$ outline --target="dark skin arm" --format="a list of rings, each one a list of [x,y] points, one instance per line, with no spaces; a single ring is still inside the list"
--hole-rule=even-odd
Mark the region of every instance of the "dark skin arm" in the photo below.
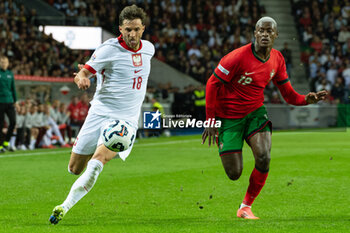
[[[305,97],[306,102],[309,104],[314,104],[322,100],[325,100],[328,94],[328,92],[326,91],[320,91],[316,93],[312,92],[308,93]],[[202,143],[203,145],[208,137],[208,142],[209,148],[211,145],[215,145],[215,138],[218,131],[218,129],[216,128],[205,128],[205,129],[202,134]]]
[[[211,144],[215,145],[216,141],[215,138],[217,134],[218,130],[217,128],[205,128],[205,129],[202,134],[202,144],[204,144],[207,138],[208,137],[209,137],[208,140],[209,146],[210,148]]]

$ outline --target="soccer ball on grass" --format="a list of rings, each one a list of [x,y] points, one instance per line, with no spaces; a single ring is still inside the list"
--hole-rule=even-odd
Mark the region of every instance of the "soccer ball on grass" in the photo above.
[[[103,142],[106,147],[111,150],[117,152],[121,152],[126,150],[131,146],[135,136],[135,131],[133,127],[128,123],[126,121],[120,120],[115,120],[109,124],[104,128],[103,133]]]

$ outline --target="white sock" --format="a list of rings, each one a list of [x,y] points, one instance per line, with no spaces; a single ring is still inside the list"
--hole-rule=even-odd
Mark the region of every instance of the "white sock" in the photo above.
[[[244,203],[241,203],[240,208],[241,209],[245,207],[247,207],[251,208],[251,206],[243,204]]]
[[[78,175],[74,173],[70,170],[69,164],[68,163],[68,168],[67,168],[69,173],[73,175]]]
[[[35,147],[36,139],[32,138],[30,143],[29,147],[32,151]]]
[[[88,163],[85,171],[75,182],[72,186],[71,190],[66,199],[61,205],[65,208],[66,212],[70,209],[82,198],[91,190],[95,183],[99,175],[103,168],[103,163],[100,161],[95,159],[91,159]]]
[[[11,136],[9,144],[10,144],[10,147],[14,148],[15,147],[16,135],[12,136]]]

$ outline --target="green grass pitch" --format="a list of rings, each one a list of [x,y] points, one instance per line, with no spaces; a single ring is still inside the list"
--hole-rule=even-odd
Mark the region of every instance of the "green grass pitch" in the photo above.
[[[244,196],[254,164],[253,157],[248,146],[244,146],[244,170],[241,178],[234,182],[226,177],[216,148],[210,148],[206,145],[201,145],[199,135],[195,136],[143,139],[138,141],[126,162],[116,159],[106,165],[92,191],[75,206],[71,210],[58,225],[49,225],[48,219],[54,206],[63,201],[76,177],[67,172],[70,149],[63,149],[8,153],[0,154],[0,232],[28,232],[32,233],[63,232],[189,232],[335,232],[349,232],[350,226],[349,202],[350,198],[350,132],[343,132],[274,132],[272,138],[272,156],[270,172],[266,185],[253,205],[253,212],[262,219],[256,221],[239,219],[235,216],[237,208]]]

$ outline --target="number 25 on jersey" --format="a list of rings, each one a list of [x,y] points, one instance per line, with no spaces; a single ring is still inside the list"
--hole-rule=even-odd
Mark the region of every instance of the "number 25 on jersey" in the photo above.
[[[133,85],[132,89],[135,89],[135,87],[138,91],[141,87],[142,83],[142,77],[136,77],[138,78],[133,78]]]

